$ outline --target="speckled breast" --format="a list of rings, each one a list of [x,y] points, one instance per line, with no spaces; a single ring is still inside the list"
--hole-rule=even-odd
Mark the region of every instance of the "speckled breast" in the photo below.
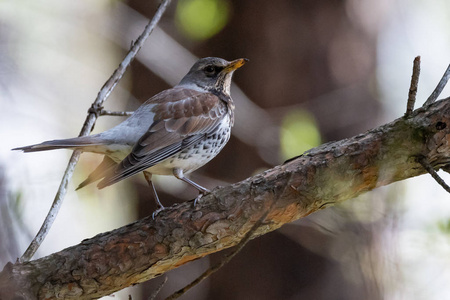
[[[221,151],[228,141],[230,137],[231,131],[230,117],[228,115],[223,120],[217,130],[206,136],[199,142],[169,158],[146,170],[153,174],[162,175],[173,175],[173,168],[181,168],[185,174],[194,171],[207,163],[217,155]]]

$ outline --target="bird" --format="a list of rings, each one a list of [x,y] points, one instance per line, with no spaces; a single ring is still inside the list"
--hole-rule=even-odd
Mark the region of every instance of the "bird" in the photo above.
[[[131,116],[113,128],[94,135],[46,141],[41,143],[12,149],[27,152],[33,152],[60,149],[70,149],[96,153],[104,155],[103,161],[77,188],[77,190],[89,184],[99,181],[97,188],[102,189],[136,174],[142,172],[151,189],[157,208],[153,214],[153,218],[165,208],[160,201],[152,180],[152,175],[172,175],[197,189],[199,193],[193,204],[210,191],[184,176],[194,171],[206,164],[218,154],[229,140],[234,120],[234,103],[230,94],[231,81],[234,71],[243,66],[249,59],[242,58],[231,61],[216,57],[207,57],[199,59],[177,85],[155,95],[142,104]]]

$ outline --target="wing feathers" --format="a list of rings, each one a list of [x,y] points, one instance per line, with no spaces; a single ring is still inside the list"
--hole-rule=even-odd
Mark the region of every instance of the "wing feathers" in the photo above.
[[[180,128],[181,127],[187,123],[187,118],[185,117],[181,117],[183,118],[175,119],[170,119],[165,122],[165,129],[169,132],[175,132],[179,130]]]
[[[214,132],[228,112],[226,103],[216,96],[210,93],[203,93],[198,91],[175,88],[172,90],[175,95],[170,94],[172,101],[168,102],[156,97],[167,97],[170,95],[166,91],[149,100],[153,103],[158,103],[151,110],[155,113],[154,122],[147,132],[139,140],[133,148],[131,153],[119,164],[99,183],[98,187],[102,188],[117,182],[153,166],[193,145],[203,139],[209,134]],[[181,99],[180,94],[186,97]]]

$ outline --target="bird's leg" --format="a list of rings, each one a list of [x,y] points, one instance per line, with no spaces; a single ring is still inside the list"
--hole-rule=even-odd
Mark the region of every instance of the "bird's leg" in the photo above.
[[[144,176],[152,191],[154,199],[157,205],[157,209],[152,213],[152,218],[154,219],[159,212],[165,209],[165,208],[160,201],[153,183],[152,180],[152,173],[145,171],[143,171]]]
[[[203,187],[189,179],[184,176],[183,171],[182,169],[178,168],[174,168],[173,171],[174,176],[178,179],[183,181],[189,184],[195,188],[199,191],[199,194],[194,201],[194,207],[200,199],[204,194],[205,194],[210,192],[211,191]]]

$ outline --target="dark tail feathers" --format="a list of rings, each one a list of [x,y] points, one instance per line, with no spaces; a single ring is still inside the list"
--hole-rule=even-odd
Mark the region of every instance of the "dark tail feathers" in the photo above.
[[[92,136],[88,136],[84,137],[80,137],[67,139],[57,140],[46,141],[42,143],[38,144],[21,147],[15,148],[11,150],[20,150],[24,152],[31,152],[44,151],[58,149],[72,148],[76,148],[89,145],[90,146],[100,145],[106,143],[102,143],[99,139]]]

